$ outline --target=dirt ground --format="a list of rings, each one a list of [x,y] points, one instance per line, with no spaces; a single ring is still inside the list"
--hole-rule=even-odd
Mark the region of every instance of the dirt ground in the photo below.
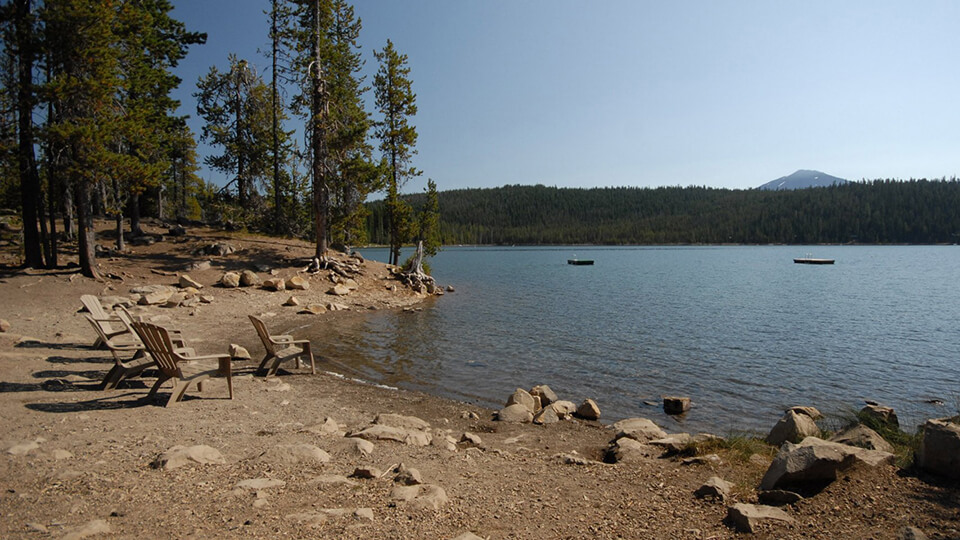
[[[327,274],[299,274],[310,281],[310,290],[294,292],[303,304],[340,302],[351,309],[308,316],[281,305],[291,294],[254,288],[225,289],[214,285],[225,270],[273,268],[280,277],[292,277],[305,267],[313,247],[302,242],[188,227],[187,234],[99,258],[104,281],[83,278],[71,268],[41,271],[17,269],[16,245],[0,245],[0,316],[11,324],[0,339],[0,538],[91,537],[114,538],[319,538],[455,538],[468,532],[486,538],[895,538],[909,525],[934,538],[960,538],[960,485],[895,467],[850,471],[818,494],[783,508],[795,522],[768,524],[752,535],[736,532],[725,519],[730,502],[757,502],[756,489],[774,451],[747,456],[721,449],[720,461],[685,465],[680,458],[652,458],[630,463],[608,464],[599,462],[614,433],[602,423],[571,420],[543,426],[494,422],[493,411],[422,394],[379,387],[336,375],[336,360],[317,350],[318,374],[286,364],[276,377],[265,379],[252,373],[263,352],[246,315],[265,315],[266,325],[279,334],[295,327],[306,317],[325,317],[333,329],[368,310],[412,308],[425,299],[395,282],[385,265],[366,261],[355,292],[342,298],[326,294],[332,284]],[[248,347],[254,360],[234,362],[235,399],[229,401],[223,379],[211,379],[200,393],[193,387],[181,403],[165,409],[169,387],[161,388],[158,400],[146,397],[156,374],[150,370],[110,391],[98,387],[113,361],[108,351],[91,348],[94,334],[80,312],[80,295],[129,296],[130,287],[149,284],[175,285],[183,272],[200,282],[210,302],[190,307],[137,307],[136,314],[182,332],[199,354],[224,353],[231,342]],[[428,422],[433,442],[425,447],[380,439],[366,448],[343,434],[365,428],[382,412],[413,416]],[[177,446],[207,445],[220,452],[224,462],[155,469],[157,456]],[[694,491],[713,475],[734,483],[732,500],[722,503],[695,498]],[[397,486],[395,468],[401,465],[418,470],[424,484],[442,488],[446,501],[434,487],[419,487],[420,498]],[[223,241],[239,249],[221,258],[191,255],[196,248]],[[312,445],[324,451],[330,460],[289,452],[294,445]],[[375,468],[375,479],[350,477],[357,468]],[[189,263],[211,260],[210,269],[186,271]],[[457,443],[467,431],[477,436],[480,443]],[[108,248],[113,238],[106,232],[98,240]],[[147,232],[167,232],[156,223]],[[584,458],[579,465],[562,455]]]

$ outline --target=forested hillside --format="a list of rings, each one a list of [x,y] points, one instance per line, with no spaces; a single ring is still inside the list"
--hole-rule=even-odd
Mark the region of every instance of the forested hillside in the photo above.
[[[960,182],[953,180],[882,180],[792,191],[734,190],[699,187],[621,188],[580,189],[517,185],[491,189],[472,189],[448,191],[439,193],[443,244],[592,244],[781,243],[796,244],[819,243],[956,243],[960,238]],[[369,203],[368,233],[372,242],[385,243],[385,209],[382,202]],[[414,208],[422,205],[420,194],[408,197]]]

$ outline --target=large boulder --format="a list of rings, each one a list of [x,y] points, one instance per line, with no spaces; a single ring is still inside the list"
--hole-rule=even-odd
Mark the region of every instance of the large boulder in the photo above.
[[[779,446],[785,442],[798,443],[807,437],[816,436],[821,432],[812,417],[805,414],[798,413],[793,410],[788,410],[772,429],[766,438],[766,442],[775,446]]]
[[[735,486],[730,482],[726,481],[716,476],[712,476],[702,486],[695,491],[694,495],[698,498],[704,498],[722,501],[728,498],[731,490]]]
[[[554,402],[558,401],[559,398],[555,392],[547,385],[537,385],[532,388],[530,392],[531,396],[539,397],[541,406],[545,407]]]
[[[634,439],[626,437],[623,437],[618,439],[611,445],[606,454],[605,461],[611,463],[644,461],[653,458],[659,457],[663,452],[661,448],[651,445],[642,443]]]
[[[227,272],[220,278],[219,283],[222,287],[229,288],[234,288],[239,287],[240,283],[240,274],[233,272]]]
[[[666,414],[671,415],[679,415],[688,411],[691,405],[691,399],[688,397],[666,396],[663,399],[663,409]]]
[[[893,408],[870,403],[869,403],[858,413],[861,417],[865,416],[874,419],[882,424],[895,429],[899,429],[899,423],[898,418]]]
[[[894,453],[894,447],[875,431],[861,424],[858,424],[845,429],[831,437],[829,441],[857,447]]]
[[[243,270],[240,275],[240,286],[246,287],[259,285],[261,282],[261,280],[257,273],[250,270]]]
[[[923,469],[934,474],[954,479],[960,480],[960,424],[953,422],[948,419],[931,419],[924,424],[922,438],[917,457],[917,464]]]
[[[521,404],[513,404],[504,408],[497,412],[497,420],[506,422],[517,423],[530,423],[533,419],[533,413],[525,406]]]
[[[637,417],[621,420],[613,424],[612,427],[615,431],[615,438],[618,439],[625,437],[644,443],[653,440],[665,438],[668,435],[662,429],[649,419]]]
[[[525,390],[518,388],[507,400],[505,404],[506,407],[516,404],[522,405],[532,414],[537,412],[536,402],[533,396]]]
[[[599,407],[595,401],[588,398],[578,407],[575,413],[576,416],[583,419],[596,421],[600,419],[601,413]]]
[[[760,490],[795,487],[819,489],[836,479],[839,472],[846,470],[858,464],[869,466],[877,466],[883,464],[893,464],[895,458],[894,454],[877,450],[869,450],[827,441],[814,437],[808,437],[798,444],[784,443],[778,454],[774,459],[761,481]]]

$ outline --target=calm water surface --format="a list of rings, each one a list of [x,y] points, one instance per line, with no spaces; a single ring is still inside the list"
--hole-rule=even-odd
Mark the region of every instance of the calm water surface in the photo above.
[[[331,358],[343,373],[380,383],[424,391],[497,408],[515,388],[548,383],[561,397],[578,403],[588,396],[599,402],[605,422],[638,415],[649,417],[671,429],[718,431],[767,431],[789,405],[812,405],[837,416],[861,407],[865,398],[895,407],[904,426],[911,428],[928,417],[956,414],[960,399],[960,248],[952,246],[922,247],[653,247],[577,248],[447,248],[430,262],[437,281],[457,288],[415,313],[381,312],[353,315],[346,331],[332,336],[321,323],[307,330],[325,358]],[[696,407],[680,421],[663,415],[659,405],[661,395],[690,395]],[[807,254],[838,260],[833,266],[795,265],[791,258]],[[595,266],[570,266],[565,261],[574,257],[595,259]],[[368,259],[386,260],[386,250],[363,250]],[[936,398],[945,402],[944,407],[926,403]]]

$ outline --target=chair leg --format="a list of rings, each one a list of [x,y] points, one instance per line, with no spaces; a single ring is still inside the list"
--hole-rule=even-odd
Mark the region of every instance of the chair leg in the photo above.
[[[153,386],[149,392],[148,396],[156,394],[159,389],[163,383],[170,379],[170,377],[162,373],[158,377],[158,379]]]
[[[268,361],[272,359],[272,358],[276,358],[276,356],[269,353],[267,353],[267,354],[258,366],[257,371],[258,372],[262,371],[266,365]]]
[[[227,379],[227,383],[229,399],[233,400],[233,389],[232,376],[229,374],[227,374],[226,379]]]
[[[100,390],[115,389],[119,383],[119,379],[118,375],[122,368],[119,364],[115,364],[108,372],[104,378],[100,386]]]
[[[271,364],[267,371],[266,378],[268,378],[275,375],[281,363],[280,357],[274,355],[274,360]]]
[[[315,375],[316,373],[314,356],[311,349],[310,348],[308,344],[306,348],[305,347],[305,352],[309,357],[311,372],[311,374]]]
[[[177,379],[175,383],[169,399],[166,405],[168,407],[182,400],[190,382],[185,381]]]

